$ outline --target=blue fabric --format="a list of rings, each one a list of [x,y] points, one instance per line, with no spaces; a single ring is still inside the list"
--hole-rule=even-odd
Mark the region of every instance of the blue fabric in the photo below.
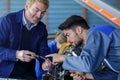
[[[93,74],[94,80],[117,80],[118,74],[114,72],[108,68],[105,69],[101,71],[102,70],[94,72]]]
[[[17,61],[16,58],[16,51],[20,49],[21,45],[21,36],[22,28],[24,27],[22,23],[22,18],[23,10],[20,11],[12,13],[6,15],[1,17],[0,20],[0,75],[1,79],[2,77],[6,78],[9,77],[10,74],[13,68],[16,61]],[[31,33],[32,31],[30,42],[31,43],[29,51],[35,52],[37,54],[43,56],[47,55],[49,52],[49,50],[47,42],[47,34],[48,36],[47,32],[46,27],[41,21],[33,28],[32,27]]]
[[[40,63],[36,58],[36,64],[35,68],[37,80],[42,80],[42,75],[47,73],[47,71],[42,71],[40,67],[41,64]]]
[[[63,68],[69,70],[73,70],[83,72],[91,72],[94,76],[95,80],[109,80],[107,79],[111,80],[117,79],[118,75],[119,74],[113,71],[107,66],[107,70],[104,72],[101,71],[103,70],[99,68],[101,67],[100,65],[104,62],[104,58],[106,58],[111,65],[115,70],[120,71],[120,67],[117,66],[120,66],[120,53],[119,55],[120,50],[120,46],[119,42],[120,38],[120,29],[117,29],[111,26],[95,26],[97,27],[93,27],[88,31],[86,39],[86,43],[82,50],[81,55],[77,57],[74,57],[70,56],[66,58],[63,64]],[[105,74],[100,74],[100,73],[104,73]],[[106,77],[107,77],[109,78],[106,79]],[[97,73],[99,74],[96,74]],[[111,75],[112,74],[114,75]],[[104,77],[101,77],[102,76]]]
[[[120,74],[119,72],[118,79],[116,80],[120,80]]]
[[[56,39],[54,39],[54,40],[48,43],[48,46],[50,50],[50,54],[57,53],[58,51],[57,44],[56,43]]]
[[[100,26],[94,26],[92,29],[91,27],[89,31],[92,31],[96,30],[100,31],[104,33],[108,36],[109,36],[109,34],[116,28],[110,25],[102,25]]]
[[[42,73],[40,72],[41,68],[40,70],[40,64],[38,60],[36,58],[36,64],[35,68],[37,80],[43,79],[42,78]]]

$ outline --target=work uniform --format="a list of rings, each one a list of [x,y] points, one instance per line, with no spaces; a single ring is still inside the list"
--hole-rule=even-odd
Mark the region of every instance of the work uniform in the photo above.
[[[91,27],[88,31],[88,32],[86,36],[86,43],[82,50],[81,55],[77,57],[74,57],[70,56],[66,58],[63,64],[63,68],[67,70],[73,70],[81,72],[91,72],[95,80],[116,80],[118,79],[118,75],[120,70],[120,39],[120,29],[118,28],[117,28],[107,25],[103,26],[99,26]]]
[[[0,20],[0,76],[1,78],[5,78],[12,77],[17,78],[21,76],[21,77],[25,78],[24,75],[30,75],[27,77],[35,77],[35,60],[32,60],[32,61],[28,63],[24,62],[21,61],[16,59],[16,51],[19,50],[28,50],[33,52],[39,55],[44,56],[48,54],[49,53],[49,49],[47,43],[47,32],[45,24],[40,21],[32,27],[28,29],[29,28],[25,26],[27,25],[24,20],[24,9],[17,12],[11,13],[1,17]]]

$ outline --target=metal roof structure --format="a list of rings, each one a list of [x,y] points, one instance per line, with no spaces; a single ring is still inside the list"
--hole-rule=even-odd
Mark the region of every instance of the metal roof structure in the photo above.
[[[120,11],[107,4],[100,0],[75,0],[75,1],[84,7],[86,7],[86,8],[94,13],[99,16],[104,20],[108,22],[115,27],[118,27],[116,28],[120,27]]]

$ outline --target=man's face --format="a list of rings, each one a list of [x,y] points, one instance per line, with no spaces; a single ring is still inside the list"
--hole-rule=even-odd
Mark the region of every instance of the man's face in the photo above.
[[[67,41],[71,43],[72,45],[76,47],[83,43],[83,40],[80,34],[75,31],[70,29],[65,29],[67,30],[63,30],[64,34],[67,38]]]
[[[36,0],[31,6],[28,4],[25,5],[25,17],[28,23],[28,24],[32,24],[33,22],[33,24],[39,22],[44,15],[46,11],[46,6],[42,3],[41,3]]]

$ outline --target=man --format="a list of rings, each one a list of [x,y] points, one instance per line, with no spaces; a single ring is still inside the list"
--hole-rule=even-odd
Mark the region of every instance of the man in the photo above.
[[[62,30],[67,38],[67,41],[70,42],[71,42],[71,44],[75,46],[79,43],[81,43],[85,44],[80,55],[80,56],[75,57],[73,56],[67,56],[53,55],[54,54],[46,56],[48,57],[51,56],[53,57],[53,62],[60,62],[64,61],[63,64],[63,68],[67,70],[71,70],[79,72],[83,72],[87,73],[88,72],[92,73],[94,80],[115,80],[119,79],[118,76],[120,69],[119,65],[120,67],[120,53],[119,55],[120,50],[120,46],[119,42],[120,38],[120,29],[110,26],[101,26],[91,27],[89,30],[89,27],[87,23],[82,17],[75,15],[74,15],[70,17],[63,23],[65,25],[61,27],[58,28]]]
[[[25,9],[21,10],[20,11],[8,14],[0,18],[0,56],[0,77],[3,78],[8,78],[25,79],[32,80],[36,79],[35,72],[35,59],[31,56],[37,54],[41,56],[45,56],[49,51],[47,44],[47,32],[45,24],[40,21],[48,8],[49,4],[48,0],[27,0],[25,5]],[[43,62],[42,60],[41,63]]]

